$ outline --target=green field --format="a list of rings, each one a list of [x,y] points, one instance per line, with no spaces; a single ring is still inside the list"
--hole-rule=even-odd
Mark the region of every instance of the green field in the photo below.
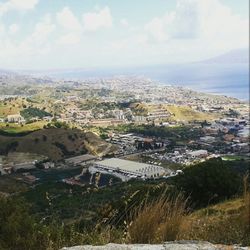
[[[15,134],[21,133],[24,132],[30,132],[41,129],[49,122],[43,121],[37,121],[32,123],[21,125],[22,124],[12,123],[0,123],[0,130],[1,130],[8,133]]]
[[[249,157],[245,155],[240,156],[242,155],[226,155],[222,157],[222,160],[227,161],[232,161],[245,160],[249,160]]]

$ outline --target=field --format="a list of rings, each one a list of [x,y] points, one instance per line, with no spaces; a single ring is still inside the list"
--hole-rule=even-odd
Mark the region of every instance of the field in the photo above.
[[[250,158],[248,156],[242,155],[244,156],[236,155],[225,155],[227,156],[224,156],[223,155],[222,160],[227,161],[244,160],[248,160]]]
[[[163,107],[167,108],[165,109],[174,115],[171,118],[171,120],[178,121],[195,121],[193,120],[202,121],[206,120],[209,121],[218,118],[218,115],[213,114],[209,113],[204,113],[195,111],[189,107],[185,106],[179,106],[167,105]]]
[[[0,130],[1,130],[8,133],[16,134],[24,132],[30,132],[41,129],[48,123],[45,121],[37,121],[32,123],[21,125],[22,124],[12,123],[0,123]]]

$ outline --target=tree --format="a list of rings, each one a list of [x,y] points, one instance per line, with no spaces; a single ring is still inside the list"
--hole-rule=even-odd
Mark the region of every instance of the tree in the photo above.
[[[10,249],[14,250],[23,249],[35,249],[34,244],[34,234],[36,231],[35,226],[35,222],[29,214],[27,203],[26,205],[23,200],[17,199],[16,200],[9,198],[5,198],[1,197],[0,200],[0,249]],[[36,249],[42,249],[38,245]]]
[[[177,187],[185,192],[191,199],[194,204],[199,207],[202,206],[206,206],[211,203],[219,202],[220,201],[231,197],[237,193],[241,184],[241,179],[230,167],[226,166],[224,162],[220,159],[212,159],[210,160],[184,169],[184,174],[174,178],[174,181]]]

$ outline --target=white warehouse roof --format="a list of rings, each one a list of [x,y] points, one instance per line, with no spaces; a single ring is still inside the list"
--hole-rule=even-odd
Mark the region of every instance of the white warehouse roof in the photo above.
[[[165,172],[165,169],[161,167],[154,165],[137,162],[116,158],[109,158],[111,159],[106,159],[95,163],[99,165],[100,166],[105,167],[109,169],[114,169],[114,170],[118,169],[121,171],[135,173],[145,173],[150,174],[157,173],[161,173]]]
[[[192,151],[188,153],[189,155],[197,157],[197,156],[206,155],[208,154],[208,151],[206,150],[195,150],[197,151]]]

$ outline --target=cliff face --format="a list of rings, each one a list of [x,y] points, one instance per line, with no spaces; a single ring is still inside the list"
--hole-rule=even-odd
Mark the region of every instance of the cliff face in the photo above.
[[[96,246],[86,245],[82,246],[66,247],[60,250],[230,250],[245,250],[250,249],[250,247],[229,246],[221,245],[215,245],[208,242],[190,241],[177,241],[175,242],[167,242],[163,244],[152,245],[146,244],[128,244],[130,245],[122,244],[115,244],[111,243],[106,245],[100,246]]]

